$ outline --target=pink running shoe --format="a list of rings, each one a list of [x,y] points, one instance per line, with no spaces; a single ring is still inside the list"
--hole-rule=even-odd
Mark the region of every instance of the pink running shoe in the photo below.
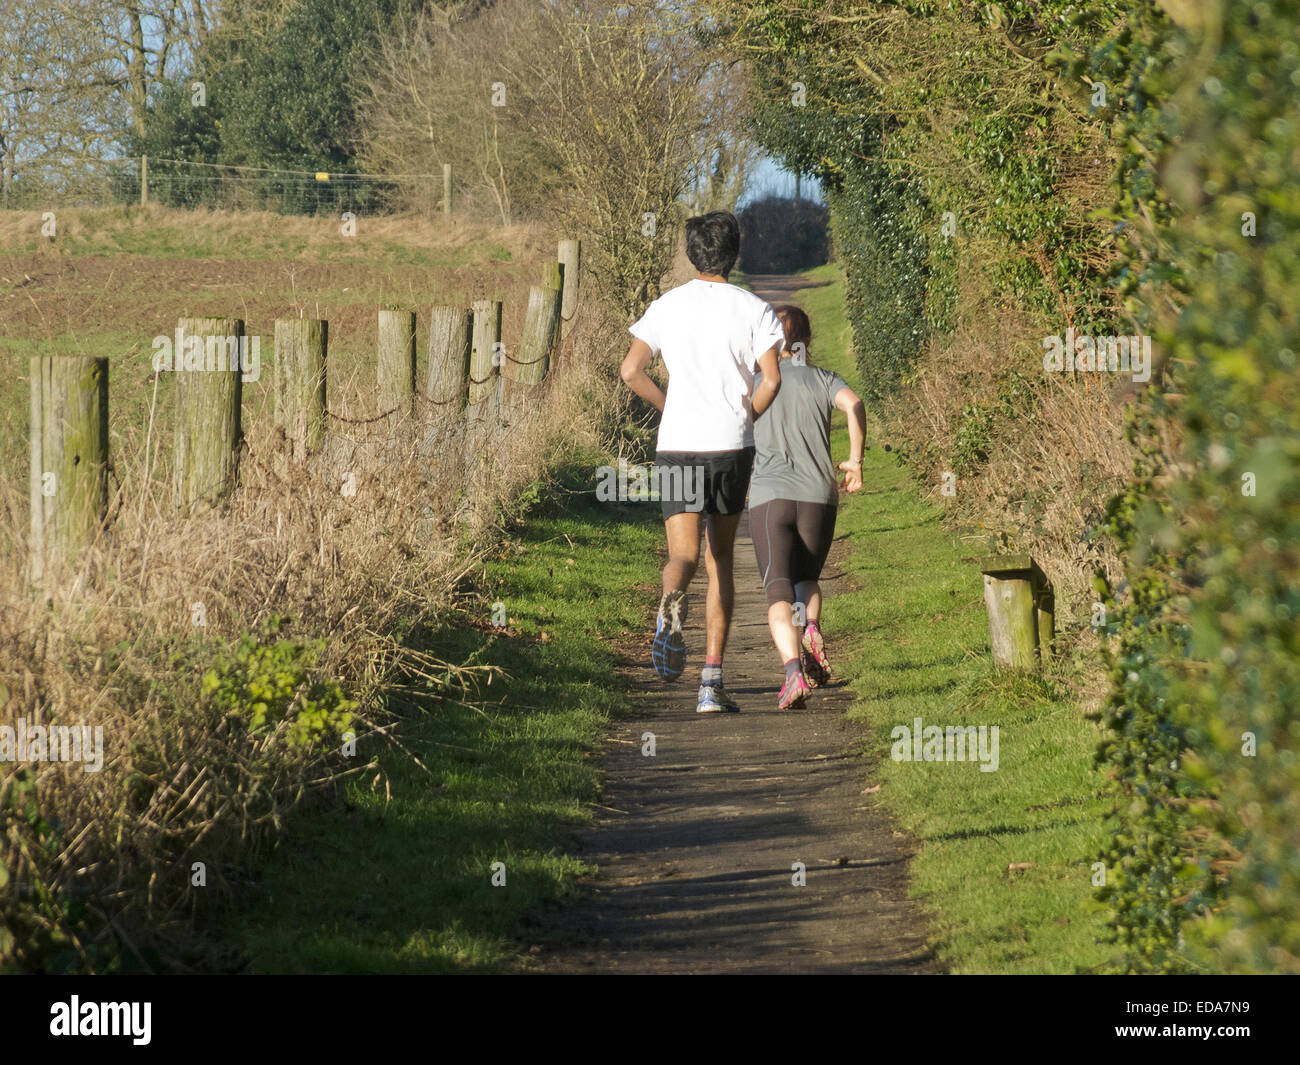
[[[807,677],[810,687],[815,688],[823,686],[829,682],[831,671],[830,664],[826,655],[824,639],[819,629],[810,626],[806,628],[802,640],[802,649],[801,662],[803,671]]]
[[[784,710],[802,707],[811,689],[802,672],[798,672],[792,677],[787,679],[780,691],[778,699],[778,710]]]

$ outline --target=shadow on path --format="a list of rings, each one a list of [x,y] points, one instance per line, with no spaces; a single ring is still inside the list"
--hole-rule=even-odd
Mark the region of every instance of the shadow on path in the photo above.
[[[637,688],[634,716],[616,723],[605,748],[607,783],[600,820],[584,834],[582,858],[599,867],[588,897],[572,905],[549,907],[526,920],[524,935],[539,948],[525,968],[535,972],[720,973],[726,972],[929,973],[942,971],[928,950],[920,911],[907,896],[909,849],[882,809],[862,791],[870,784],[870,766],[858,755],[866,731],[843,717],[852,695],[839,684],[814,693],[804,709],[780,713],[775,706],[781,671],[765,625],[766,609],[746,522],[736,544],[737,605],[726,658],[727,686],[743,710],[737,715],[698,715],[694,706],[701,655],[705,577],[693,582],[687,631],[688,671],[677,684],[663,685],[648,666],[648,635],[643,660],[629,666]],[[806,886],[793,885],[795,862],[805,865]],[[642,755],[645,733],[654,733],[655,756]],[[844,543],[836,543],[827,572],[835,572]]]

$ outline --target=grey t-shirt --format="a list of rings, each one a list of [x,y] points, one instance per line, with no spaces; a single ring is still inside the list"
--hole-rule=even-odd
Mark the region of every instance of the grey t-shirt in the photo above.
[[[773,404],[754,421],[756,456],[749,492],[750,507],[777,499],[783,499],[836,505],[838,501],[838,479],[831,459],[829,437],[834,398],[847,384],[839,375],[813,366],[796,364],[790,359],[781,359],[781,387]],[[755,377],[755,389],[761,381],[761,373]]]

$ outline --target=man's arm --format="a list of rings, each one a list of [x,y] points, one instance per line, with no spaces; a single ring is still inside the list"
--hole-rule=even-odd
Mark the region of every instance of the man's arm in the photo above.
[[[850,442],[850,459],[839,464],[839,468],[845,471],[844,490],[850,494],[862,488],[861,473],[861,463],[865,439],[865,410],[863,402],[849,387],[839,388],[833,400],[836,408],[846,413],[848,417],[848,427]]]
[[[781,383],[781,377],[779,365],[779,355],[780,345],[775,345],[763,353],[759,360],[759,368],[762,374],[762,379],[751,400],[751,410],[754,418],[758,417],[768,409],[779,391]]]
[[[666,401],[666,394],[649,376],[646,371],[654,355],[649,345],[639,339],[634,339],[622,364],[620,374],[622,380],[632,391],[662,412]]]

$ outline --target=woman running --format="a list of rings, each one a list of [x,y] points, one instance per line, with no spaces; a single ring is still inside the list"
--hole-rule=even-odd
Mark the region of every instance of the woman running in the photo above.
[[[851,494],[861,488],[861,462],[865,437],[865,405],[840,376],[808,364],[811,325],[803,309],[788,305],[775,308],[787,338],[781,357],[781,390],[766,412],[755,421],[756,459],[749,492],[750,530],[767,599],[769,629],[786,671],[778,700],[778,709],[801,707],[810,689],[827,683],[831,671],[819,625],[822,596],[818,581],[833,538],[839,489],[830,450],[830,426],[833,409],[847,414],[851,457],[838,465],[845,474],[843,489]],[[795,622],[795,602],[801,604],[805,627],[801,641]]]

